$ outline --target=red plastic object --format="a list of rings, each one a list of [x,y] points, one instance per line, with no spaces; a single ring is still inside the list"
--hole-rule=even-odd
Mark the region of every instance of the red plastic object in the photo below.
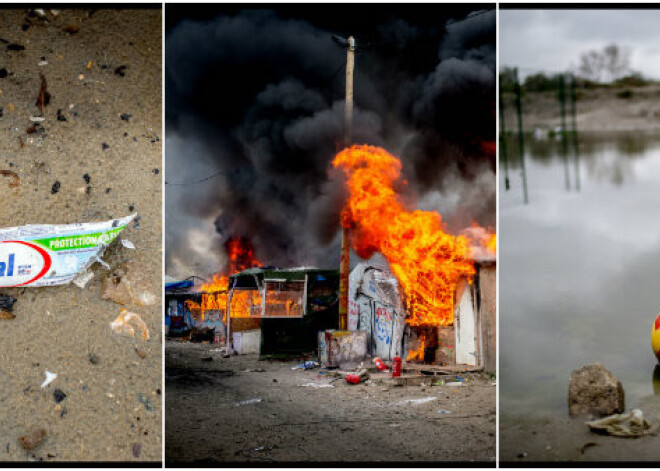
[[[373,361],[378,370],[382,372],[382,371],[386,371],[388,368],[388,367],[380,358],[376,357]]]
[[[392,369],[392,377],[397,377],[401,376],[402,364],[402,359],[398,356],[393,358]]]
[[[345,376],[347,382],[353,384],[359,384],[361,381],[361,377],[357,375],[353,374],[347,374],[346,377]]]

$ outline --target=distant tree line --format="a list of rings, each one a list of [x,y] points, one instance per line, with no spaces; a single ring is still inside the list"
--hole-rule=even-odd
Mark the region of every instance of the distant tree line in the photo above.
[[[576,83],[576,88],[614,88],[647,86],[651,81],[643,77],[641,73],[632,71],[630,67],[630,50],[611,44],[599,51],[595,50],[588,51],[580,55],[579,65],[573,71],[566,71],[575,75]],[[547,74],[543,72],[527,75],[521,85],[523,92],[540,92],[557,90],[559,74]],[[500,86],[503,92],[514,92],[514,69],[506,66],[500,74]]]

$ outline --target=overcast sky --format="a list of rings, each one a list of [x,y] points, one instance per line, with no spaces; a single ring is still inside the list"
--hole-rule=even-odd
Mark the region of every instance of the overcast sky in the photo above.
[[[499,28],[500,50],[499,48],[500,69],[506,66],[518,66],[522,77],[538,71],[555,72],[568,70],[577,67],[581,53],[594,49],[600,49],[609,44],[615,43],[630,49],[630,64],[633,71],[641,72],[646,77],[660,79],[660,10],[501,10]]]

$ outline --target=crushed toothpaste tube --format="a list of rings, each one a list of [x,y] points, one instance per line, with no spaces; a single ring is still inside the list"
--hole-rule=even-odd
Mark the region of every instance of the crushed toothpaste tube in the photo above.
[[[0,229],[0,287],[28,287],[51,286],[69,283],[93,264],[98,261],[106,248],[135,217],[137,213],[129,216],[102,222],[61,225],[30,225]]]

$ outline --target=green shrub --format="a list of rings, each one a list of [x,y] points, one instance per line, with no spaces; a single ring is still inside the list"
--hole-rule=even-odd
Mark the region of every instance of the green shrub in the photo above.
[[[617,98],[624,99],[629,99],[633,97],[633,93],[632,90],[628,89],[626,89],[616,93]]]

